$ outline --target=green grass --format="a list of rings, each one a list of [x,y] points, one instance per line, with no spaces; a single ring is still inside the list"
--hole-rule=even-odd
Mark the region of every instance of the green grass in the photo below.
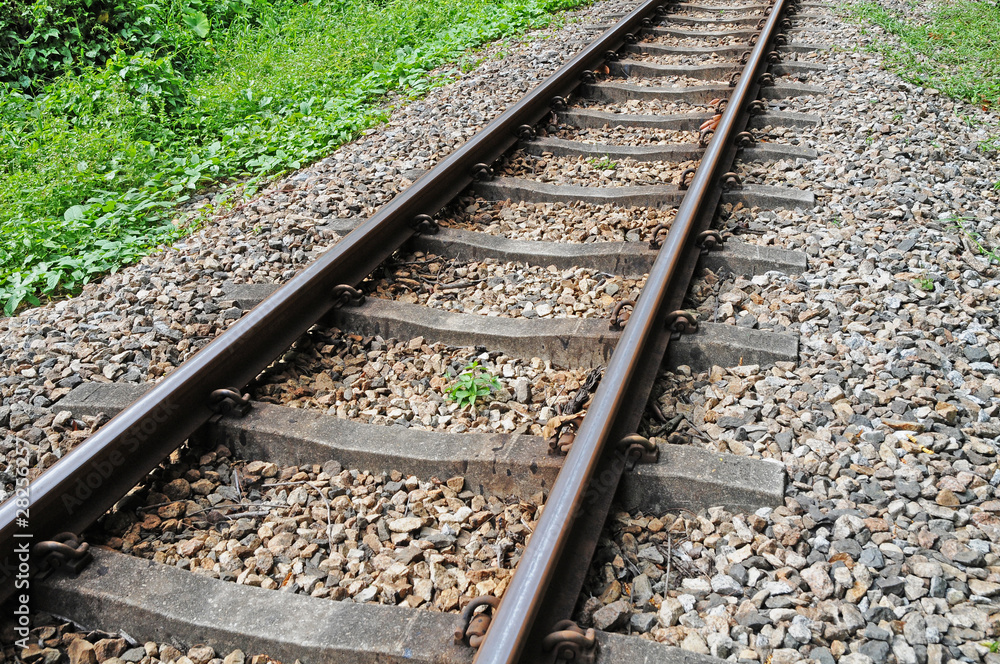
[[[458,61],[468,49],[551,22],[551,12],[583,4],[585,0],[347,0],[336,2],[314,0],[306,4],[276,4],[273,11],[258,11],[254,21],[234,21],[231,25],[189,24],[199,56],[151,50],[116,54],[102,67],[85,66],[56,78],[32,95],[15,86],[0,87],[0,298],[6,314],[47,297],[73,292],[89,280],[130,263],[194,229],[172,224],[174,208],[208,185],[254,188],[260,181],[314,161],[386,117],[385,94],[394,90],[412,98],[436,85],[429,72],[442,64]]]
[[[879,26],[899,39],[875,43],[873,48],[883,55],[887,66],[910,83],[937,89],[946,95],[988,108],[994,108],[1000,101],[1000,6],[994,3],[960,0],[956,2],[942,3],[929,10],[926,23],[907,21],[901,14],[888,9],[877,2],[863,2],[849,9],[856,18]]]
[[[948,228],[952,230],[958,230],[967,238],[969,242],[975,249],[977,253],[984,257],[988,262],[992,262],[1000,265],[1000,249],[991,248],[987,245],[984,237],[974,229],[976,219],[972,217],[963,217],[953,216],[943,220],[955,224]]]

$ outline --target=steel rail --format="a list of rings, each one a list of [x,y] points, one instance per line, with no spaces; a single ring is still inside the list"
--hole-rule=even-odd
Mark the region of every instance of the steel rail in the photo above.
[[[630,386],[657,368],[649,366],[650,356],[646,349],[657,344],[663,333],[668,312],[665,304],[682,296],[688,282],[678,283],[675,277],[688,260],[698,222],[715,209],[705,210],[705,204],[719,188],[717,181],[734,151],[732,141],[758,88],[757,77],[766,65],[765,55],[779,27],[787,0],[776,0],[698,168],[612,356],[602,380],[546,502],[541,517],[521,557],[514,574],[475,657],[474,664],[512,664],[552,660],[554,653],[543,653],[543,641],[549,627],[569,615],[550,613],[549,594],[566,593],[560,588],[552,588],[552,580],[565,571],[565,556],[575,530],[600,528],[605,518],[588,514],[589,503],[613,493],[623,466],[621,455],[608,453],[628,432],[622,429],[622,414],[635,412],[635,395]]]
[[[583,74],[604,59],[608,51],[617,50],[665,0],[647,0],[404,191],[209,344],[32,482],[27,489],[31,523],[21,526],[17,495],[0,504],[0,602],[11,594],[25,544],[49,539],[64,531],[81,532],[111,508],[163,460],[215,414],[208,401],[217,388],[243,388],[337,304],[333,291],[340,284],[356,285],[417,231],[411,225],[423,215],[434,215],[472,182],[477,166],[492,163],[550,113],[554,98],[567,96],[577,86]]]

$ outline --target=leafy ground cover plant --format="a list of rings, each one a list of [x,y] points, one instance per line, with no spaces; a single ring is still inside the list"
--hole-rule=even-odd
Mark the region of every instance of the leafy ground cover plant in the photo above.
[[[475,360],[467,365],[448,389],[447,398],[457,403],[460,408],[468,404],[474,411],[476,402],[479,398],[487,396],[493,391],[500,389],[499,381]]]
[[[129,263],[193,229],[175,226],[173,210],[198,190],[210,185],[234,192],[237,184],[251,194],[260,182],[319,158],[386,117],[383,99],[388,90],[415,97],[447,79],[447,75],[431,76],[432,69],[458,60],[469,48],[551,22],[552,12],[582,4],[585,0],[357,0],[295,2],[280,0],[178,0],[144,5],[116,0],[105,27],[69,40],[70,55],[56,49],[37,70],[28,68],[25,52],[39,42],[20,27],[18,52],[0,54],[0,64],[15,74],[0,74],[0,301],[7,316],[25,303],[38,304],[43,297],[72,291],[90,279]],[[73,49],[95,34],[116,49],[76,58]],[[124,36],[111,18],[119,5],[140,12],[128,24],[140,37]],[[65,0],[67,5],[88,5],[82,19],[99,22],[110,0]],[[36,9],[49,0],[16,0],[16,7]],[[9,15],[0,13],[0,33],[10,29]],[[59,57],[65,69],[53,77]]]

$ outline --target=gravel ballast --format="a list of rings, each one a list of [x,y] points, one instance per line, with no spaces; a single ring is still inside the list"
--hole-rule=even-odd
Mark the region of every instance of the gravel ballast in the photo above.
[[[653,239],[654,230],[661,226],[669,229],[677,210],[673,208],[646,208],[605,205],[513,202],[508,201],[490,202],[474,199],[465,199],[451,209],[442,220],[443,225],[454,228],[476,231],[518,240],[583,243],[598,242],[647,242]]]
[[[480,595],[502,595],[539,513],[538,502],[481,495],[466,490],[463,477],[423,480],[395,472],[377,475],[343,468],[334,460],[315,465],[282,467],[266,461],[234,459],[226,446],[210,451],[190,449],[148,487],[143,507],[119,511],[105,521],[105,545],[123,552],[237,584],[342,601],[396,605],[440,611],[457,611],[461,601]]]
[[[5,645],[0,653],[10,661],[20,661],[30,664],[56,664],[62,662],[71,664],[282,664],[277,660],[262,654],[250,655],[238,649],[226,652],[218,652],[209,645],[193,644],[189,647],[179,648],[172,644],[152,641],[138,642],[125,632],[117,633],[85,629],[48,614],[35,614],[28,640],[30,645],[23,649]],[[4,644],[14,643],[13,635],[3,634],[0,638]]]
[[[372,424],[393,425],[457,433],[472,431],[540,434],[545,423],[577,392],[589,373],[581,369],[560,369],[538,358],[524,360],[499,353],[427,343],[421,338],[400,341],[346,334],[334,329],[316,329],[264,375],[252,395],[257,399],[291,407],[319,409],[331,415]],[[496,386],[472,405],[460,404],[451,397],[458,376],[466,371],[495,378]],[[476,361],[478,368],[467,368]]]
[[[379,298],[427,306],[453,312],[519,318],[610,318],[616,304],[624,299],[634,301],[639,295],[645,279],[628,279],[583,268],[561,269],[487,259],[482,261],[458,261],[420,252],[400,257],[398,267],[376,281],[368,288]]]

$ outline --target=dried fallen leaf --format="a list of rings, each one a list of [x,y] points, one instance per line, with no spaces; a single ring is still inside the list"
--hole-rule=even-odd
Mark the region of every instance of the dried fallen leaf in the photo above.
[[[548,440],[553,439],[558,431],[564,424],[572,422],[578,426],[583,421],[584,411],[572,414],[555,416],[549,419],[543,427],[542,432],[544,438]]]
[[[714,131],[718,126],[722,118],[722,114],[715,114],[711,119],[707,120],[700,125],[700,130],[704,131],[709,129]]]

